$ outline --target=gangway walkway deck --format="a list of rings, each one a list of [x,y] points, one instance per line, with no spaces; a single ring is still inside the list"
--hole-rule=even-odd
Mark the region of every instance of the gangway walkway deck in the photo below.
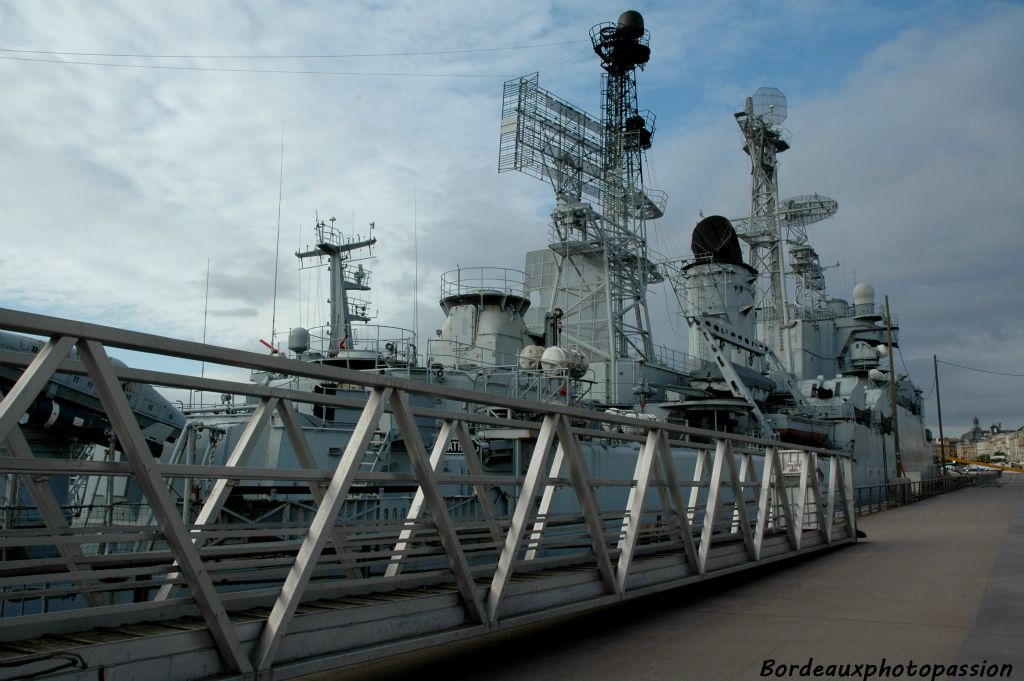
[[[858,526],[868,535],[851,548],[734,575],[703,587],[697,586],[618,607],[444,648],[428,650],[357,666],[341,673],[310,676],[308,681],[360,681],[442,677],[496,681],[592,681],[596,678],[689,681],[745,681],[781,677],[760,675],[765,661],[802,666],[812,657],[816,664],[907,665],[977,665],[1012,665],[1012,676],[978,675],[973,678],[1024,678],[1024,476],[1004,474],[996,485],[972,488],[861,518]],[[904,670],[903,675],[871,678],[913,678]]]
[[[0,545],[7,558],[0,566],[0,679],[45,672],[53,679],[283,679],[443,642],[453,641],[656,593],[857,540],[850,458],[843,453],[801,446],[780,450],[778,442],[452,388],[436,383],[283,359],[0,308],[0,328],[51,339],[37,354],[0,352],[0,363],[25,369],[0,402],[0,474],[19,482],[40,520],[35,526],[7,525],[0,532]],[[243,433],[224,461],[198,464],[155,459],[126,397],[136,383],[240,396],[249,402]],[[86,378],[119,446],[104,459],[43,458],[34,454],[19,422],[57,372]],[[53,481],[84,476],[111,477],[138,488],[143,508],[128,521],[106,517],[78,526],[55,497]],[[320,392],[130,368],[110,362],[108,347],[246,369],[338,387]],[[223,514],[236,490],[268,489],[281,482],[304,491],[308,517],[290,522],[231,523]],[[334,468],[318,468],[307,434],[309,405],[352,416]],[[489,469],[473,435],[486,428],[529,433],[523,470]],[[389,419],[409,459],[406,471],[365,470],[362,464],[383,419]],[[261,467],[252,451],[272,425],[292,443],[300,468]],[[632,443],[630,474],[592,473],[601,443]],[[403,513],[358,519],[345,509],[375,499],[402,499],[408,493]],[[176,490],[202,489],[192,514],[171,495]]]

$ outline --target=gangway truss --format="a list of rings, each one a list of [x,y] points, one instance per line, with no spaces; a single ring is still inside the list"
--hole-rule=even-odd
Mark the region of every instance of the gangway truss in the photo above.
[[[0,308],[0,328],[50,339],[37,354],[0,351],[0,364],[24,369],[0,400],[0,475],[19,481],[38,521],[0,527],[0,613],[0,679],[39,673],[46,679],[285,679],[587,610],[856,541],[851,462],[847,454],[727,433],[458,389],[393,373],[361,372]],[[218,463],[154,458],[125,396],[134,383],[244,397],[251,404],[242,436]],[[108,459],[45,458],[34,453],[19,421],[56,372],[90,379],[120,448]],[[53,481],[63,477],[129,477],[139,486],[146,511],[120,523],[103,514],[79,526],[55,497]],[[225,369],[242,368],[347,387],[333,394],[135,368],[110,361],[110,350],[192,360]],[[236,491],[283,482],[303,491],[309,518],[249,524],[230,521],[221,511]],[[333,469],[316,468],[302,415],[311,405],[351,413],[353,426]],[[394,423],[412,466],[406,472],[361,466],[384,416]],[[478,431],[524,432],[527,445],[519,470],[501,470],[483,456]],[[271,427],[281,428],[297,452],[298,468],[267,467],[255,453],[261,436]],[[365,503],[370,489],[381,498],[404,498],[401,514],[344,515],[346,503]],[[185,520],[173,492],[184,479],[207,491]],[[629,458],[623,476],[595,463],[600,449]]]

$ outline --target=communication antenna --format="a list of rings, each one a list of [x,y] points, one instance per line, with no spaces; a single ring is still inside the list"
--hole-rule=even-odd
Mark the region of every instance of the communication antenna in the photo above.
[[[276,306],[278,283],[279,255],[280,247],[280,237],[281,211],[283,188],[283,168],[284,140],[283,127],[282,129],[280,155],[279,178],[279,192],[277,214],[274,272],[274,281],[272,311],[272,328],[270,338],[271,345],[273,345],[276,332]]]

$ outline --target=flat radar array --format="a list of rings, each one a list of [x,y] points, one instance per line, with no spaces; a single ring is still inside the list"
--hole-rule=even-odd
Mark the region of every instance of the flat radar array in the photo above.
[[[608,361],[613,377],[616,359],[630,357],[651,361],[653,357],[647,301],[647,286],[664,279],[648,257],[645,221],[663,216],[666,195],[643,187],[643,159],[653,140],[654,116],[637,108],[636,69],[643,69],[650,57],[649,36],[639,12],[627,11],[614,23],[599,24],[591,29],[592,44],[605,72],[602,81],[602,118],[596,118],[538,86],[538,73],[511,80],[504,83],[498,172],[517,170],[552,184],[557,204],[552,216],[552,250],[557,256],[559,290],[566,340],[587,354],[591,362]]]

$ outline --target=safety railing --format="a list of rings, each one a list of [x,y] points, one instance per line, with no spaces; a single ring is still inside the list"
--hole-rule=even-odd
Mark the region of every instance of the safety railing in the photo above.
[[[905,505],[967,487],[988,484],[996,477],[996,473],[983,473],[976,475],[950,475],[914,481],[909,480],[877,485],[860,486],[855,489],[855,502],[858,515],[864,515]]]
[[[519,270],[495,267],[468,267],[449,271],[442,274],[441,283],[441,298],[445,299],[450,297],[471,294],[488,294],[492,293],[522,297],[527,297],[525,273]]]
[[[128,678],[159,658],[167,679],[229,674],[283,678],[366,658],[373,651],[407,649],[523,624],[550,615],[612,603],[857,539],[851,461],[845,453],[787,445],[787,463],[797,459],[796,474],[784,473],[778,442],[605,413],[251,353],[0,308],[0,328],[50,338],[37,355],[0,351],[0,362],[24,369],[0,400],[0,475],[15,477],[42,521],[40,526],[0,528],[0,599],[19,615],[0,619],[0,642],[18,642],[20,653],[0,652],[6,663],[23,653],[27,670],[44,659],[24,651],[75,652],[90,671],[61,678],[96,678],[94,668],[116,667]],[[123,391],[131,383],[242,396],[255,407],[239,415],[238,432],[224,458],[206,463],[169,463],[153,456]],[[36,457],[19,420],[57,372],[90,376],[118,447],[106,461]],[[110,362],[111,347],[344,385],[348,391],[332,394],[124,367]],[[79,527],[63,510],[55,481],[73,476],[130,477],[132,493],[148,512]],[[326,443],[302,410],[310,403],[352,414],[344,439]],[[363,466],[385,423],[396,435],[388,471]],[[286,443],[295,463],[290,467],[268,465],[268,442]],[[183,489],[195,508],[183,518],[179,490]],[[105,633],[93,646],[81,647],[97,626]],[[520,456],[505,457],[500,443],[515,443]],[[209,632],[209,638],[185,637],[183,630]],[[163,632],[159,645],[146,645],[146,637]]]

